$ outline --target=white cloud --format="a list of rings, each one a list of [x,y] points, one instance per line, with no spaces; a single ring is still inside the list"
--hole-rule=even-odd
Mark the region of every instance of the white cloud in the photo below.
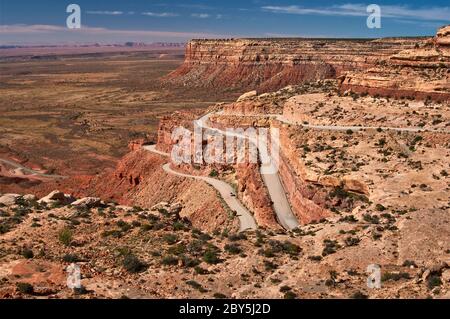
[[[269,12],[276,13],[306,15],[317,15],[340,16],[367,16],[367,5],[363,4],[345,4],[341,5],[336,5],[325,7],[305,7],[293,5],[294,6],[263,6],[262,10]],[[404,5],[380,5],[382,17],[391,18],[404,18],[421,20],[448,21],[450,18],[450,7],[432,7],[414,8]]]
[[[121,15],[124,13],[121,11],[86,11],[87,14],[104,15]]]
[[[210,14],[204,13],[194,13],[190,15],[195,18],[199,18],[203,19],[211,17],[210,16]]]
[[[142,12],[142,15],[154,17],[175,17],[179,16],[179,15],[175,13],[165,12],[160,13],[150,12]]]

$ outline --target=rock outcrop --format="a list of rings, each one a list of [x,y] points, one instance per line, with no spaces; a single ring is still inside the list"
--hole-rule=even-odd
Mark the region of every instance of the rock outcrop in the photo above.
[[[193,40],[187,45],[185,63],[165,79],[169,82],[185,86],[224,88],[240,91],[257,89],[258,92],[274,91],[290,84],[298,84],[306,82],[337,77],[349,70],[362,70],[372,66],[378,61],[404,49],[411,48],[420,39],[385,39],[373,41],[369,40],[329,39],[230,39],[228,40]]]
[[[340,88],[341,92],[349,91],[359,93],[397,98],[404,98],[441,101],[450,101],[450,25],[440,28],[435,38],[421,44],[417,44],[414,48],[402,51],[393,55],[388,59],[380,62],[377,66],[362,72],[356,70],[348,73],[342,80]]]

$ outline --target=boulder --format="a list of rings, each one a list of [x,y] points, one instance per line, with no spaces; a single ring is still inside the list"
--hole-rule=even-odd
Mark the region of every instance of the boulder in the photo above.
[[[43,204],[43,203],[48,204],[58,203],[63,204],[69,204],[75,201],[75,199],[70,195],[65,194],[57,190],[51,192],[51,193],[44,197],[39,200],[38,203]]]
[[[183,208],[181,204],[182,203],[175,203],[171,205],[170,206],[168,210],[169,213],[172,214],[179,214]]]
[[[22,198],[27,201],[34,201],[38,198],[35,195],[31,194],[26,194],[28,195],[24,195]]]
[[[162,209],[168,210],[170,208],[170,204],[166,202],[161,202],[151,207],[151,210],[154,211],[158,211]]]
[[[332,176],[327,175],[325,176],[321,176],[318,181],[319,184],[323,186],[332,187],[338,187],[341,185],[341,181],[337,178]]]
[[[4,195],[0,197],[0,204],[2,204],[6,206],[10,206],[16,204],[17,200],[17,199],[21,197],[21,195],[15,194],[4,194]]]
[[[99,207],[102,203],[102,202],[100,198],[92,197],[88,197],[80,199],[79,199],[73,202],[71,205],[77,207],[83,207],[92,208]]]
[[[343,180],[344,186],[344,190],[354,192],[361,194],[368,195],[370,194],[368,186],[363,182],[350,177],[344,177]]]
[[[450,269],[448,269],[443,272],[441,277],[443,282],[450,282]]]

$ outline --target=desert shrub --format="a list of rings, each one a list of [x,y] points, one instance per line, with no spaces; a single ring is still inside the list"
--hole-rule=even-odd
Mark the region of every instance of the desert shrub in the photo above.
[[[176,231],[183,231],[187,229],[186,225],[185,225],[181,222],[178,221],[173,224],[173,229]]]
[[[200,275],[205,275],[209,274],[209,271],[199,266],[195,266],[197,267],[194,267],[195,273],[196,273]]]
[[[272,258],[276,256],[274,255],[276,255],[274,250],[270,248],[266,248],[268,249],[261,249],[257,252],[261,255],[267,258]]]
[[[383,282],[388,281],[398,281],[402,279],[410,279],[410,275],[409,274],[405,272],[400,272],[402,273],[385,273],[383,274],[381,279]]]
[[[140,222],[135,220],[136,221],[132,221],[132,227],[140,227],[141,225],[141,223]]]
[[[145,232],[147,232],[153,229],[153,225],[148,224],[144,224],[141,226],[141,230]]]
[[[285,293],[292,290],[292,288],[288,286],[282,286],[279,291],[283,293]]]
[[[428,289],[432,290],[433,289],[442,285],[442,281],[440,277],[436,274],[432,274],[434,275],[429,276],[427,280],[427,285]]]
[[[204,242],[206,242],[212,239],[213,238],[209,235],[197,229],[193,229],[192,232],[192,237],[196,239],[200,240]]]
[[[218,170],[213,169],[209,174],[210,177],[214,177],[213,178],[218,176],[220,174],[216,171]]]
[[[131,253],[130,253],[125,256],[125,257],[123,261],[123,266],[128,272],[133,273],[138,273],[144,271],[147,267],[144,263],[139,260],[136,256]]]
[[[68,228],[63,228],[58,234],[58,238],[61,243],[66,246],[69,246],[71,243],[73,238],[73,234],[72,230]]]
[[[206,263],[211,264],[217,264],[221,262],[218,256],[218,254],[216,250],[208,248],[204,253],[203,258],[203,259]]]
[[[265,270],[268,271],[274,270],[278,268],[278,265],[277,265],[272,262],[268,260],[264,260],[264,262]]]
[[[351,295],[351,299],[368,299],[368,296],[359,291],[356,292]]]
[[[32,250],[26,248],[22,250],[21,254],[24,258],[28,259],[32,259],[34,256],[34,254]]]
[[[188,268],[193,268],[199,265],[200,263],[201,262],[197,259],[191,258],[187,256],[183,255],[181,258],[182,261],[184,266]]]
[[[354,223],[358,222],[358,218],[357,220],[354,215],[349,215],[344,217],[343,217],[338,220],[341,222]]]
[[[284,241],[282,244],[282,248],[284,252],[292,256],[297,256],[300,254],[301,250],[301,249],[299,246],[288,241]]]
[[[287,291],[284,295],[284,299],[296,299],[297,297],[297,296],[294,292],[290,291]]]
[[[322,256],[324,257],[328,255],[336,253],[337,249],[341,248],[340,247],[336,240],[327,240],[329,239],[325,240],[324,241],[325,246],[322,252]]]
[[[238,233],[240,234],[233,234],[228,236],[228,240],[230,241],[234,241],[247,240],[247,236],[243,233]]]
[[[377,215],[364,214],[363,217],[364,221],[365,221],[372,224],[378,224],[380,223],[379,218]]]
[[[131,229],[131,225],[126,222],[122,220],[120,220],[115,224],[122,230],[120,231],[126,232],[130,230]]]
[[[120,238],[123,236],[123,232],[120,230],[111,230],[109,231],[105,231],[102,235],[102,236],[107,237]]]
[[[75,263],[80,261],[80,259],[77,255],[73,254],[67,254],[62,257],[62,259],[63,261],[69,263]]]
[[[167,234],[163,236],[163,240],[168,244],[170,245],[174,245],[178,240],[178,237],[175,235],[171,234]]]
[[[185,244],[180,243],[180,244],[175,245],[171,247],[167,250],[168,253],[172,255],[181,255],[185,253],[187,249]]]
[[[75,287],[73,290],[75,295],[84,295],[89,293],[89,291],[83,286],[79,286],[81,287]]]
[[[348,246],[357,246],[359,244],[360,240],[359,238],[353,237],[347,237],[345,240],[345,244]]]
[[[161,260],[161,264],[163,265],[172,266],[178,265],[178,258],[172,255],[168,255],[170,256],[166,256]]]
[[[307,258],[313,261],[320,261],[324,258],[321,256],[310,256]]]
[[[216,299],[227,299],[227,296],[221,293],[214,293],[213,297]]]
[[[241,253],[242,251],[240,247],[238,245],[234,244],[228,244],[226,245],[225,245],[224,249],[231,254],[232,254],[236,255]]]
[[[188,280],[186,283],[186,284],[203,293],[207,292],[207,290],[203,287],[202,286],[202,285],[197,282],[193,280]]]
[[[24,294],[33,294],[34,292],[34,288],[31,284],[22,282],[20,282],[16,284],[18,291]]]

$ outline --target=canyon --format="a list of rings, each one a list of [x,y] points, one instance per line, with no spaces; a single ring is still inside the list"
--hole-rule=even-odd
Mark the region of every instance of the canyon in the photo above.
[[[369,298],[450,298],[450,241],[449,214],[450,122],[448,49],[450,26],[440,28],[434,38],[395,38],[371,40],[325,39],[253,39],[193,40],[187,45],[185,61],[161,79],[161,87],[233,91],[233,97],[199,107],[183,108],[160,116],[154,133],[130,139],[127,152],[116,163],[94,174],[67,174],[59,171],[49,174],[31,162],[1,161],[1,173],[9,180],[17,175],[40,182],[24,187],[28,195],[14,194],[1,190],[0,206],[0,295],[5,298],[47,296],[63,298],[80,294],[63,286],[62,268],[75,259],[82,265],[84,290],[82,298],[118,298],[125,295],[134,298]],[[221,163],[194,162],[177,164],[169,155],[180,140],[172,138],[174,130],[181,127],[191,132],[199,122],[203,132],[213,131],[225,137],[227,128],[263,128],[279,130],[279,140],[269,139],[268,144],[279,144],[278,171],[270,176],[263,172],[263,162]],[[380,265],[383,273],[381,289],[368,289],[366,269],[371,264]],[[212,141],[205,137],[200,146],[205,150]],[[22,283],[32,284],[34,291],[20,289]]]

